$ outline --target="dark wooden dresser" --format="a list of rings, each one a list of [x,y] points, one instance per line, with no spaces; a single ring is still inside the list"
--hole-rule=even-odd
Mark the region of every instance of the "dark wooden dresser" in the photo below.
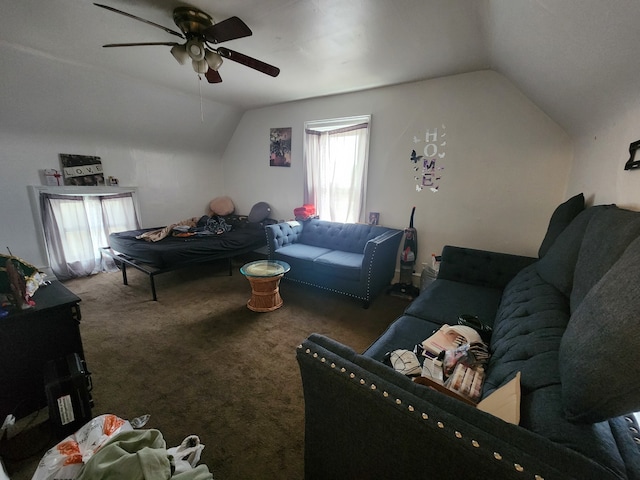
[[[81,318],[80,305],[81,299],[74,294],[58,281],[53,281],[50,285],[42,286],[35,292],[33,299],[37,304],[33,307],[20,311],[15,311],[0,320],[0,424],[11,412],[19,419],[47,405],[44,382],[44,369],[47,362],[76,352],[84,362],[84,355],[79,326]]]

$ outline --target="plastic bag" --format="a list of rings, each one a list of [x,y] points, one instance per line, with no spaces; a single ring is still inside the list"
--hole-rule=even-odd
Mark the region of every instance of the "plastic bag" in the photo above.
[[[55,446],[47,451],[39,463],[32,480],[70,480],[76,478],[85,463],[110,439],[117,434],[124,431],[134,430],[129,422],[111,414],[107,414],[96,417],[82,427],[72,435],[67,437]]]
[[[205,447],[205,445],[201,444],[198,435],[190,435],[183,440],[179,446],[167,449],[167,452],[173,459],[176,474],[188,471],[196,467],[200,459],[202,451]]]

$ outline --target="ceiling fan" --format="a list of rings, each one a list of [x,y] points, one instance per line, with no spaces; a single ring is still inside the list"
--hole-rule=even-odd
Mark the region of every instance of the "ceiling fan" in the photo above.
[[[185,43],[167,42],[120,43],[102,45],[106,48],[115,47],[150,46],[162,45],[171,47],[171,53],[180,64],[184,64],[191,59],[193,70],[199,74],[204,74],[209,83],[221,83],[222,79],[218,71],[223,62],[223,58],[231,60],[276,78],[280,72],[280,69],[259,60],[221,46],[213,47],[219,43],[253,35],[251,29],[239,18],[234,16],[215,24],[210,15],[196,8],[184,6],[175,8],[173,14],[173,18],[180,31],[176,31],[153,22],[103,4],[94,3],[94,5],[162,29],[166,32],[184,39]]]

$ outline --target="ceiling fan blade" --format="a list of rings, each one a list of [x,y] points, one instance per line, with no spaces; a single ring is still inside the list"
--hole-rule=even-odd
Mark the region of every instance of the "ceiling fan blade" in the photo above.
[[[209,83],[221,83],[222,79],[218,71],[209,68],[205,75]]]
[[[93,4],[97,6],[108,10],[128,17],[142,22],[147,24],[161,29],[170,34],[178,36],[181,38],[185,38],[183,34],[161,25],[134,15],[114,8],[109,6],[97,3]]]
[[[280,73],[280,69],[276,67],[256,59],[243,54],[220,46],[216,51],[223,57],[259,71],[276,78]]]
[[[103,45],[103,48],[121,47],[144,46],[155,46],[159,45],[164,46],[172,46],[170,47],[176,46],[181,44],[174,42],[143,42],[141,43],[127,43],[107,44]]]
[[[252,31],[250,29],[240,18],[234,16],[215,24],[207,28],[202,32],[208,42],[215,44],[252,35]]]

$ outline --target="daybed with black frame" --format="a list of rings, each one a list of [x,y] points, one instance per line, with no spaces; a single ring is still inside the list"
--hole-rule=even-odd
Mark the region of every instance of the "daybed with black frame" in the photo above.
[[[248,216],[231,214],[227,215],[212,215],[200,217],[192,228],[187,227],[188,221],[163,227],[139,229],[109,234],[109,246],[102,249],[103,254],[114,259],[122,272],[123,284],[128,285],[126,266],[133,267],[149,276],[153,300],[157,300],[154,278],[156,275],[198,264],[228,259],[229,275],[232,275],[232,258],[266,247],[265,225],[277,223],[268,217],[271,208],[264,202],[259,202],[252,209]],[[207,231],[205,227],[207,223],[224,227],[216,231]],[[161,239],[152,242],[151,237],[164,233]]]

